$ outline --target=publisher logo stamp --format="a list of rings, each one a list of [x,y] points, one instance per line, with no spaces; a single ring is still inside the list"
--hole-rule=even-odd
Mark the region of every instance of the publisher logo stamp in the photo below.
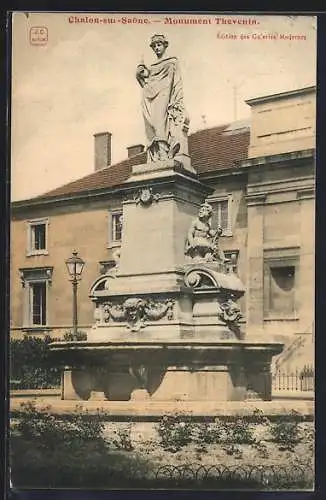
[[[44,26],[35,26],[30,28],[29,40],[31,45],[46,45],[48,41],[48,28]]]

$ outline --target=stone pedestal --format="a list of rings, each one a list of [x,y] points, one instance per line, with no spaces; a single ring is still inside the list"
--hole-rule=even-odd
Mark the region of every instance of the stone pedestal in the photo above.
[[[149,284],[153,291],[161,291],[165,288],[171,289],[178,286],[179,277],[176,272],[184,263],[184,254],[185,238],[191,221],[196,214],[201,203],[212,192],[211,188],[199,182],[195,176],[190,176],[188,172],[182,169],[178,163],[172,160],[168,162],[160,162],[133,167],[133,171],[128,183],[128,195],[123,204],[123,218],[124,224],[117,287],[131,289],[136,291],[147,290]]]

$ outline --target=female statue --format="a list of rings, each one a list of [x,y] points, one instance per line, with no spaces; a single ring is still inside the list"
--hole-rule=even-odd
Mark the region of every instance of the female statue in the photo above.
[[[174,157],[179,153],[183,143],[182,139],[185,129],[184,127],[188,128],[189,120],[184,105],[182,83],[177,57],[165,57],[165,52],[168,46],[168,42],[164,35],[152,35],[150,46],[158,58],[149,68],[144,64],[137,65],[136,78],[143,90],[142,99],[142,110],[145,124],[145,128],[148,144],[148,161],[166,160]]]

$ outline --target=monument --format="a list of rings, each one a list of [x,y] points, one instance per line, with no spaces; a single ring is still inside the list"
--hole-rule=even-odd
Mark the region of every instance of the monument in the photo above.
[[[51,348],[55,361],[64,366],[63,399],[87,399],[95,397],[113,401],[141,399],[173,401],[220,401],[243,400],[250,395],[263,400],[271,400],[271,381],[270,366],[272,357],[282,351],[282,344],[267,342],[252,342],[245,339],[243,319],[237,301],[245,294],[245,288],[220,249],[221,228],[212,228],[211,218],[213,210],[206,198],[213,192],[211,188],[199,181],[188,153],[187,135],[189,120],[184,104],[181,76],[177,58],[164,55],[169,41],[162,35],[153,35],[150,44],[158,59],[149,68],[143,63],[137,66],[136,77],[141,87],[143,115],[147,140],[147,163],[133,167],[131,175],[125,184],[125,198],[123,202],[123,232],[120,253],[116,257],[116,266],[106,274],[98,277],[91,287],[90,296],[95,308],[95,323],[88,335],[87,341],[52,343]]]

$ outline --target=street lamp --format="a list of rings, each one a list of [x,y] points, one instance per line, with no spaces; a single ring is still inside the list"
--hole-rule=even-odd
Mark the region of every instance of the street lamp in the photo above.
[[[71,257],[68,258],[65,262],[68,272],[70,276],[70,281],[72,282],[73,292],[73,335],[75,339],[77,335],[77,326],[78,322],[77,317],[77,287],[78,283],[81,279],[81,275],[84,267],[85,262],[78,256],[78,251],[74,250]]]

